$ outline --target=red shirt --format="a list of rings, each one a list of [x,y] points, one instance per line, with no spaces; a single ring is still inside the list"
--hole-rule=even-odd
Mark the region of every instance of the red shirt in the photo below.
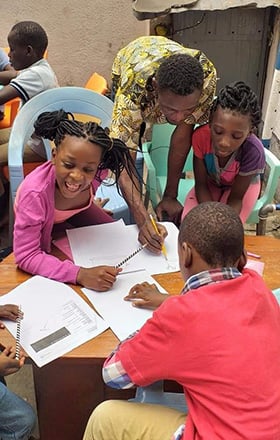
[[[172,379],[183,385],[189,411],[183,439],[188,440],[212,440],[216,439],[231,440],[280,440],[280,310],[276,299],[265,285],[261,277],[253,271],[246,269],[241,277],[200,287],[185,294],[167,299],[134,337],[121,345],[118,352],[118,357],[131,380],[139,386],[144,386],[161,379]]]

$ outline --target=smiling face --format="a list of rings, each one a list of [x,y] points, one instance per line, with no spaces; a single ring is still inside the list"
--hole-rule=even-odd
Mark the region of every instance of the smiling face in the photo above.
[[[72,199],[88,188],[94,178],[101,160],[102,150],[100,146],[92,143],[81,137],[72,136],[66,135],[60,144],[58,148],[53,150],[53,156],[52,161],[55,167],[56,175],[56,181],[60,192],[63,197],[67,199]]]
[[[158,89],[158,103],[162,112],[166,118],[168,122],[174,125],[177,125],[185,120],[188,116],[192,114],[198,104],[201,93],[201,90],[195,89],[193,93],[184,96],[176,94],[168,89]]]
[[[210,124],[211,132],[212,146],[217,157],[224,158],[230,156],[233,152],[237,151],[250,133],[251,131],[251,119],[249,114],[244,115],[229,109],[223,109],[219,104],[213,115]]]

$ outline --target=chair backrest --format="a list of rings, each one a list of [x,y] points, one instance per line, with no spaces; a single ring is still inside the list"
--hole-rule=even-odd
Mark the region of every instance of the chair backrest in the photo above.
[[[90,89],[97,92],[97,93],[104,94],[108,91],[108,85],[106,79],[102,76],[96,72],[94,72],[88,80],[86,84],[85,83],[85,88]]]
[[[148,205],[148,199],[150,200],[154,209],[161,199],[166,185],[167,177],[168,156],[170,145],[171,136],[176,126],[166,123],[168,124],[154,124],[152,131],[152,138],[150,142],[143,143],[142,148],[144,161],[146,165],[147,173],[146,191],[145,204]],[[181,178],[179,182],[178,193],[177,199],[183,204],[187,194],[194,184],[193,173],[193,149],[191,148],[186,160],[183,170],[188,176],[188,179]]]
[[[62,87],[45,91],[33,98],[24,105],[16,117],[10,135],[8,151],[8,162],[12,200],[14,201],[17,189],[24,177],[23,168],[23,155],[24,147],[33,132],[34,123],[38,116],[43,112],[63,109],[68,112],[77,113],[83,115],[89,115],[98,119],[101,126],[105,127],[110,125],[113,106],[112,101],[104,96],[91,90],[79,87]],[[49,159],[51,154],[49,141],[44,141],[47,156]]]
[[[267,181],[265,185],[265,188],[261,197],[257,200],[255,205],[249,217],[246,221],[246,223],[251,224],[255,224],[259,223],[259,210],[264,206],[268,204],[272,203],[279,182],[280,174],[280,161],[269,149],[265,148],[264,150],[265,152],[266,164],[269,168],[269,173]]]
[[[167,176],[167,169],[168,155],[170,144],[171,137],[173,133],[176,126],[167,123],[165,124],[154,124],[152,131],[152,136],[151,143],[149,148],[149,152],[150,156],[155,168],[157,176]],[[184,166],[184,171],[192,171],[193,167],[193,154],[192,149],[187,158],[186,162]]]

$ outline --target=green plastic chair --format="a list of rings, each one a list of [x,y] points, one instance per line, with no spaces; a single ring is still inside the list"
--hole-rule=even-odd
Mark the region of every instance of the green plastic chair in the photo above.
[[[162,198],[165,189],[167,178],[167,168],[168,154],[171,136],[176,126],[167,123],[165,124],[154,124],[152,132],[152,140],[149,142],[143,143],[142,148],[143,156],[147,171],[146,194],[146,201],[149,197],[151,201],[153,209],[154,209]],[[188,155],[183,171],[184,173],[191,172],[192,177],[188,178],[181,178],[179,182],[178,195],[177,199],[183,205],[187,194],[194,185],[193,170],[193,151],[191,149]]]
[[[280,174],[280,161],[269,149],[265,148],[266,165],[266,169],[269,173],[267,181],[263,192],[261,196],[257,201],[250,215],[246,221],[247,224],[256,224],[256,230],[258,235],[258,225],[260,221],[259,214],[260,209],[268,204],[272,203],[278,185]]]

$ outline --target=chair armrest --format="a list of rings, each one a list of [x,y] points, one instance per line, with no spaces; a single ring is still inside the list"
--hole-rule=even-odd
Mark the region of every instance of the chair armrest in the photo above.
[[[272,202],[274,196],[276,191],[280,175],[280,160],[269,150],[265,148],[266,163],[270,168],[268,179],[262,196],[258,199],[257,203],[260,208],[267,204]]]

